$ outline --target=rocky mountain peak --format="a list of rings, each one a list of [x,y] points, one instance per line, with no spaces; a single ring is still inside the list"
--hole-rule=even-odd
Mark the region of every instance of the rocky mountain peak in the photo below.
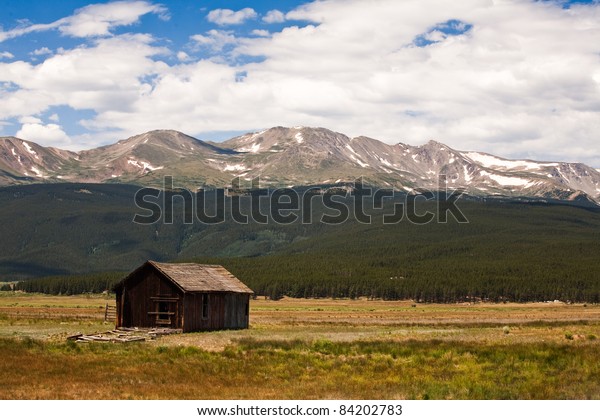
[[[221,143],[205,142],[175,130],[155,130],[128,138],[106,146],[78,153],[43,147],[33,142],[12,137],[0,138],[0,184],[71,181],[86,182],[126,182],[160,187],[165,174],[173,176],[175,181],[187,187],[211,186],[226,187],[235,176],[248,181],[259,176],[263,185],[281,186],[347,183],[362,176],[375,186],[411,191],[416,188],[437,189],[439,175],[445,175],[449,186],[466,190],[470,194],[483,196],[496,195],[581,200],[586,197],[600,203],[600,173],[585,164],[507,159],[480,152],[462,152],[432,139],[419,147],[400,143],[390,145],[366,136],[351,138],[323,127],[292,127],[276,127],[239,136]]]

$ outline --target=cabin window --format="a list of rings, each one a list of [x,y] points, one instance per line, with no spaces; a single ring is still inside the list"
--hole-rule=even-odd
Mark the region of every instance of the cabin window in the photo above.
[[[249,302],[246,302],[245,309],[246,316],[249,316]]]
[[[209,317],[209,295],[207,294],[202,294],[202,318],[204,319],[208,319]]]

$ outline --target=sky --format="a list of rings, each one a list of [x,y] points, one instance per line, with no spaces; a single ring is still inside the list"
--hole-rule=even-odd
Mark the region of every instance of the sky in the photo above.
[[[154,2],[149,0],[99,1],[0,0],[0,136],[12,135],[44,145],[76,150],[93,148],[154,129],[175,129],[204,140],[223,140],[239,134],[276,126],[321,126],[352,136],[366,135],[389,143],[423,144],[432,138],[459,150],[477,150],[506,157],[584,162],[600,169],[600,1],[466,0],[457,1],[437,0],[212,1],[188,0]]]

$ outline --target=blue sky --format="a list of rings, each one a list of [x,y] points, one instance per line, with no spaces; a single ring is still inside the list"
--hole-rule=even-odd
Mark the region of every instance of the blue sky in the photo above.
[[[122,36],[131,33],[149,33],[155,38],[154,45],[161,45],[175,52],[184,52],[190,56],[189,60],[214,60],[216,54],[230,51],[232,46],[227,44],[222,51],[215,52],[208,48],[200,48],[189,38],[195,34],[205,33],[212,30],[231,31],[228,27],[234,27],[236,36],[244,36],[257,37],[251,33],[256,30],[280,31],[290,24],[276,21],[267,23],[263,20],[272,9],[285,13],[299,6],[303,2],[286,0],[276,2],[216,1],[178,0],[178,1],[146,3],[156,5],[163,9],[153,13],[142,14],[131,24],[111,28],[110,33],[115,36]],[[109,1],[62,0],[57,2],[0,0],[0,28],[5,31],[37,24],[48,24],[73,15],[86,6],[113,3]],[[0,53],[9,54],[2,61],[25,61],[34,64],[40,64],[60,49],[69,50],[93,42],[94,38],[64,36],[59,30],[52,30],[37,31],[6,40],[1,44]],[[44,120],[50,116],[57,115],[63,128],[71,135],[82,135],[90,131],[78,121],[93,118],[95,113],[93,107],[87,109],[65,105],[55,105],[38,115]],[[210,11],[222,9],[236,11],[242,10],[252,8],[256,15],[233,25],[217,23],[208,19]],[[222,140],[245,130],[208,130],[199,134],[207,135],[213,139]],[[3,121],[5,125],[2,134],[15,134],[21,126],[17,117]],[[164,55],[159,58],[170,65],[176,65],[181,61],[176,54]],[[235,60],[236,64],[248,63],[262,58],[240,57]],[[107,137],[109,143],[114,137]],[[304,22],[295,22],[300,25]]]
[[[113,142],[151,129],[170,128],[204,139],[221,140],[240,133],[281,125],[323,126],[352,136],[367,135],[391,143],[421,144],[432,138],[458,149],[484,151],[510,157],[552,160],[582,161],[600,168],[600,4],[596,1],[569,2],[514,0],[465,0],[457,3],[440,0],[332,0],[317,2],[291,1],[171,1],[129,0],[106,2],[63,0],[57,2],[0,0],[0,135],[15,135],[44,145],[79,150]]]

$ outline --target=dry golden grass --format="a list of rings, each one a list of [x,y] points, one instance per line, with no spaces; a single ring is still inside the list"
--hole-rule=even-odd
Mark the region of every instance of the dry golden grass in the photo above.
[[[299,322],[327,323],[340,322],[351,324],[380,324],[384,325],[403,324],[435,324],[446,323],[457,324],[480,323],[523,323],[535,321],[579,321],[583,320],[600,321],[600,305],[592,305],[556,303],[501,304],[485,303],[467,304],[415,304],[409,301],[371,301],[366,299],[352,300],[310,299],[296,299],[286,298],[279,301],[257,299],[252,302],[253,318],[258,322],[267,323],[272,322],[279,323],[283,320],[288,323]]]
[[[181,399],[360,398],[372,399],[439,398],[600,398],[600,366],[597,362],[600,339],[600,306],[553,303],[519,304],[428,305],[405,302],[283,299],[279,301],[255,300],[251,302],[251,328],[247,330],[209,332],[167,336],[152,342],[133,344],[79,344],[65,341],[65,337],[76,332],[98,332],[112,327],[103,323],[103,309],[107,297],[57,297],[7,294],[0,294],[0,398],[86,399],[169,398]]]
[[[241,339],[311,340],[326,339],[334,341],[375,340],[403,341],[408,340],[436,340],[504,343],[539,342],[564,342],[566,331],[572,332],[576,341],[591,334],[600,335],[600,305],[569,305],[562,303],[500,304],[416,304],[410,302],[316,299],[297,299],[285,298],[279,301],[258,299],[251,302],[251,328],[247,330],[188,334],[163,338],[162,345],[190,345],[213,351],[219,351]],[[507,335],[503,330],[507,325],[509,329]]]

